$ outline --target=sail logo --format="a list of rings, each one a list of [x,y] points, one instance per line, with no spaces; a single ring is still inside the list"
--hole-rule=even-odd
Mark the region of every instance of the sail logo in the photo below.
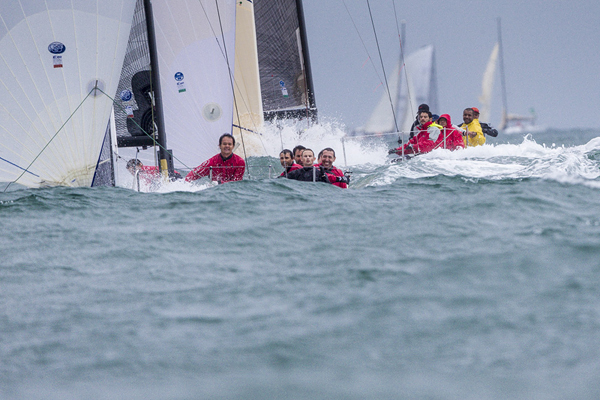
[[[48,47],[48,51],[53,54],[61,54],[65,52],[66,51],[66,47],[63,43],[59,42],[52,42]]]
[[[62,54],[66,51],[66,47],[63,43],[59,42],[52,42],[48,47],[48,51],[53,54],[53,67],[56,68],[61,68],[63,67],[63,63]]]
[[[283,97],[287,97],[289,96],[287,88],[285,86],[285,82],[281,80],[279,83],[281,87],[281,90]]]
[[[184,74],[181,72],[177,72],[174,76],[176,83],[178,92],[181,93],[186,92],[186,89],[184,81]]]
[[[131,91],[127,90],[123,90],[120,94],[120,97],[123,102],[127,102],[131,100],[133,96]]]

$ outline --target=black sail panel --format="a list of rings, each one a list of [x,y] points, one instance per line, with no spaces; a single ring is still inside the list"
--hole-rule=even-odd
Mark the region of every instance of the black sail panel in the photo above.
[[[261,89],[265,119],[282,118],[300,118],[305,117],[316,118],[316,110],[305,30],[303,20],[301,0],[255,0],[254,4],[258,53]]]

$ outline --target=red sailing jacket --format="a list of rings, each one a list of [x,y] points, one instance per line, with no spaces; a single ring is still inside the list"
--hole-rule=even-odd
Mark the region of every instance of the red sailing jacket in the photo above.
[[[334,166],[329,170],[325,170],[328,176],[329,181],[335,186],[337,186],[341,188],[346,188],[349,186],[345,183],[341,182],[336,182],[336,177],[343,177],[344,175],[343,171],[338,168]],[[320,164],[316,164],[315,167],[319,167],[322,165]]]
[[[447,128],[440,130],[440,134],[437,139],[435,143],[435,148],[444,148],[452,151],[458,148],[464,148],[465,146],[463,138],[461,132],[456,129],[452,128],[451,118],[449,114],[444,114],[439,117],[447,119]],[[444,146],[444,136],[446,137],[445,144],[445,148]]]
[[[303,168],[302,166],[296,163],[295,163],[288,167],[286,167],[286,171],[282,172],[280,176],[282,177],[286,176],[286,174],[297,169],[299,169]]]
[[[245,164],[244,159],[234,154],[224,160],[220,153],[217,154],[194,169],[186,176],[185,180],[189,182],[211,175],[211,166],[212,168],[212,180],[222,183],[242,180],[245,170]]]
[[[434,147],[434,142],[429,139],[429,133],[427,129],[432,123],[431,121],[417,127],[419,133],[409,140],[409,141],[404,147],[404,154],[417,154],[430,152]],[[402,156],[402,147],[399,147],[396,151],[398,155]]]

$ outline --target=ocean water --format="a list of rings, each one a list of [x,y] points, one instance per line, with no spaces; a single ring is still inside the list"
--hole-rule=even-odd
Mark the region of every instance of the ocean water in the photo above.
[[[276,157],[251,158],[251,179],[218,186],[176,183],[142,193],[131,189],[131,178],[121,173],[120,187],[26,189],[13,184],[0,198],[0,399],[389,399],[408,398],[441,399],[600,399],[600,131],[559,131],[491,139],[486,146],[456,152],[438,151],[401,163],[390,163],[386,154],[391,143],[381,139],[344,142],[346,157],[341,154],[340,128],[328,126],[305,131],[304,142],[314,147],[337,146],[337,164],[352,170],[352,183],[348,191],[325,185],[269,178],[268,165],[278,172]],[[273,149],[292,147],[299,138],[290,135],[269,142]]]

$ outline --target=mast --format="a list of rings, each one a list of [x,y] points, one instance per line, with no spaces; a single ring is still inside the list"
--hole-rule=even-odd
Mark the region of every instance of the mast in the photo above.
[[[505,79],[504,61],[503,54],[503,49],[501,31],[501,18],[499,17],[497,18],[498,40],[499,47],[500,65],[501,84],[502,90],[502,95],[503,107],[502,120],[500,124],[499,129],[505,129],[507,122],[507,99]]]
[[[148,42],[151,65],[151,79],[154,97],[155,111],[155,121],[157,128],[157,140],[159,147],[158,151],[160,163],[159,163],[163,176],[174,172],[172,157],[167,150],[167,145],[165,128],[163,107],[158,62],[156,38],[155,33],[154,20],[152,8],[152,0],[144,0],[144,7],[145,11],[148,36]]]
[[[300,35],[302,47],[302,52],[301,57],[303,57],[307,99],[307,118],[317,120],[317,114],[314,90],[308,46],[302,0],[296,0],[296,4],[300,31]]]

